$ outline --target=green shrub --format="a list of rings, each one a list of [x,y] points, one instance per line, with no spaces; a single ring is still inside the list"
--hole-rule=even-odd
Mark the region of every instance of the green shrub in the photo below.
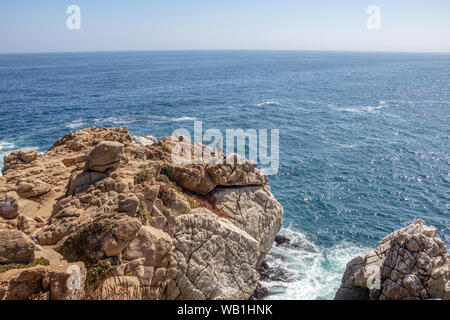
[[[114,221],[108,221],[115,214],[109,213],[110,214],[105,214],[93,221],[83,225],[65,241],[59,251],[68,262],[74,262],[82,260],[86,263],[92,263],[96,261],[96,254],[100,249],[100,245],[98,241],[89,241],[96,238],[100,234],[106,234],[110,231],[114,224]],[[102,220],[108,220],[107,223],[102,222]]]
[[[48,266],[50,264],[49,260],[46,259],[42,257],[35,259],[34,261],[27,264],[14,263],[8,264],[0,264],[0,273],[5,272],[9,270],[16,269],[22,269],[34,267],[38,265]]]
[[[150,173],[147,166],[145,165],[140,165],[141,171],[134,176],[134,182],[137,186],[137,184],[141,184],[147,180],[149,178],[150,174]]]
[[[193,198],[187,194],[185,193],[183,193],[183,195],[189,203],[191,208],[192,209],[199,208],[200,206],[200,204]]]
[[[151,215],[145,202],[145,201],[144,197],[140,194],[136,195],[139,199],[139,211],[142,217],[142,221],[144,224],[148,224],[149,223],[151,219]]]
[[[167,163],[161,163],[163,164],[159,164],[160,168],[160,174],[169,178],[170,179],[172,171],[172,166]]]
[[[87,269],[86,277],[86,281],[89,286],[95,291],[101,284],[116,268],[116,266],[111,265],[111,263],[107,260],[100,260],[99,262],[94,265],[93,265]]]

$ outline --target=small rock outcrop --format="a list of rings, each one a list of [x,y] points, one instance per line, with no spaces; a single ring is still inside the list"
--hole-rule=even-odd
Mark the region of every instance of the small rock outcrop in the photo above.
[[[240,228],[246,232],[259,243],[258,250],[257,268],[260,266],[271,247],[275,238],[280,230],[282,222],[277,213],[282,211],[282,207],[271,194],[269,186],[248,186],[236,188],[217,188],[210,194],[215,200],[219,209],[223,210],[231,221]]]
[[[0,217],[4,218],[5,219],[13,219],[17,217],[18,215],[18,211],[19,207],[17,199],[11,196],[5,195],[2,200],[1,198],[0,201]]]
[[[375,299],[385,300],[412,299],[450,299],[450,257],[442,240],[436,236],[437,228],[430,226],[426,226],[424,220],[418,220],[410,225],[394,232],[381,240],[381,245],[375,249],[350,261],[343,276],[341,285],[334,298],[338,300]]]
[[[69,278],[74,275],[69,272],[75,265],[62,262],[49,266],[38,265],[34,267],[23,269],[12,269],[8,271],[0,273],[0,300],[79,300],[84,298],[84,284],[86,275],[86,271],[83,264],[75,264],[79,273],[78,278],[73,281]],[[73,286],[68,286],[68,282],[73,282]]]
[[[0,230],[0,263],[4,264],[17,263],[22,263],[26,264],[34,260],[35,254],[34,255],[35,246],[34,242],[25,234],[18,230]]]
[[[177,217],[176,228],[174,234],[175,257],[180,271],[177,277],[177,287],[178,299],[249,299],[257,285],[258,279],[258,274],[256,270],[256,265],[258,261],[258,242],[248,234],[233,224],[230,220],[222,219],[217,216],[211,215],[207,209],[197,209],[191,214]]]
[[[94,149],[87,155],[86,164],[87,170],[100,172],[104,172],[108,169],[112,168],[116,168],[120,165],[120,161],[123,156],[123,144],[118,142],[112,141],[102,141],[96,145]]]
[[[5,157],[5,163],[0,180],[0,245],[0,299],[85,299],[119,300],[126,299],[249,299],[257,288],[259,277],[258,270],[282,224],[283,209],[270,192],[266,177],[254,164],[242,158],[236,163],[219,163],[208,161],[214,157],[225,160],[229,157],[236,159],[237,155],[224,155],[182,137],[167,137],[158,142],[150,136],[143,139],[129,136],[128,128],[101,128],[93,127],[69,133],[61,138],[44,154],[16,151]],[[205,156],[202,161],[179,163],[172,162],[172,151],[180,146],[201,149]],[[74,265],[81,271],[77,279],[83,283],[75,288],[64,284]],[[48,265],[36,265],[42,252],[51,252]]]

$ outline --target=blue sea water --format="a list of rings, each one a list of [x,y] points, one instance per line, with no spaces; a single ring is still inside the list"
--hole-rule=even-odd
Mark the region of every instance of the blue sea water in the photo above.
[[[308,299],[330,299],[334,296],[347,262],[356,255],[376,246],[382,237],[420,217],[438,228],[440,237],[450,246],[449,192],[450,65],[450,54],[328,52],[264,52],[252,51],[210,52],[132,52],[0,55],[0,152],[2,156],[18,148],[35,148],[44,153],[56,139],[69,131],[90,126],[128,126],[132,135],[154,135],[158,138],[170,135],[174,129],[183,128],[193,131],[193,120],[202,120],[204,129],[251,128],[280,129],[280,171],[268,180],[273,193],[285,209],[283,232],[301,244],[300,248],[274,247],[269,257],[271,264],[284,268],[289,280],[266,283],[274,294],[269,298]]]

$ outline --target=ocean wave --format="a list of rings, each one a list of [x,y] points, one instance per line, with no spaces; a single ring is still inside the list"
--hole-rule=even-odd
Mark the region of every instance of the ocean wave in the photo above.
[[[295,230],[291,227],[281,229],[280,234],[285,236],[291,240],[290,245],[286,246],[274,246],[267,256],[268,263],[271,268],[281,269],[283,273],[289,275],[287,281],[261,281],[262,285],[267,288],[271,294],[266,299],[296,299],[300,300],[333,299],[336,292],[340,285],[341,279],[347,263],[355,257],[365,252],[370,249],[347,242],[340,242],[331,247],[322,247],[317,245],[304,234],[299,231]]]
[[[4,156],[8,155],[10,153],[14,150],[18,148],[17,147],[13,142],[4,141],[0,141],[0,176],[2,176],[1,169],[3,168],[4,164]]]
[[[159,122],[174,122],[193,121],[197,121],[198,119],[194,117],[187,116],[171,118],[166,116],[164,116],[153,115],[148,118],[152,121]]]
[[[127,124],[132,123],[136,121],[136,119],[130,118],[111,117],[106,117],[108,118],[100,118],[94,119],[94,123],[97,124],[113,124],[117,125],[122,124]]]
[[[103,125],[107,124],[116,125],[123,125],[135,122],[136,120],[137,119],[129,118],[111,117],[108,117],[104,118],[97,118],[93,120],[88,121],[84,121],[83,118],[78,119],[64,125],[66,126],[66,127],[71,129],[75,129],[97,125]]]
[[[6,141],[0,141],[0,152],[11,150],[13,150],[17,147],[16,146],[14,143]]]
[[[81,119],[75,120],[67,124],[66,123],[66,127],[73,129],[79,128],[85,125],[85,122],[84,124],[83,119],[79,118]]]
[[[184,116],[186,117],[182,117],[174,118],[169,119],[169,121],[177,122],[188,121],[197,121],[198,119],[194,117]]]
[[[256,104],[256,106],[261,107],[267,105],[275,105],[273,106],[279,105],[279,103],[274,101],[266,101]]]
[[[357,144],[341,144],[337,143],[335,144],[345,149],[352,149],[357,147],[359,145]]]
[[[327,104],[329,105],[327,106],[336,111],[341,111],[353,113],[372,113],[370,114],[378,113],[380,109],[384,109],[390,106],[384,101],[379,101],[379,102],[378,106],[374,106],[354,107],[349,107],[345,108],[337,107],[336,105],[332,104]]]

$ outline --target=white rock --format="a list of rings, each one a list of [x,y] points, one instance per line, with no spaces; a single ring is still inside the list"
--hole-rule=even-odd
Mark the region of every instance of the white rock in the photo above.
[[[157,143],[157,138],[153,136],[149,135],[145,136],[132,136],[132,141],[133,145],[140,147],[147,146],[149,146],[155,143]]]

